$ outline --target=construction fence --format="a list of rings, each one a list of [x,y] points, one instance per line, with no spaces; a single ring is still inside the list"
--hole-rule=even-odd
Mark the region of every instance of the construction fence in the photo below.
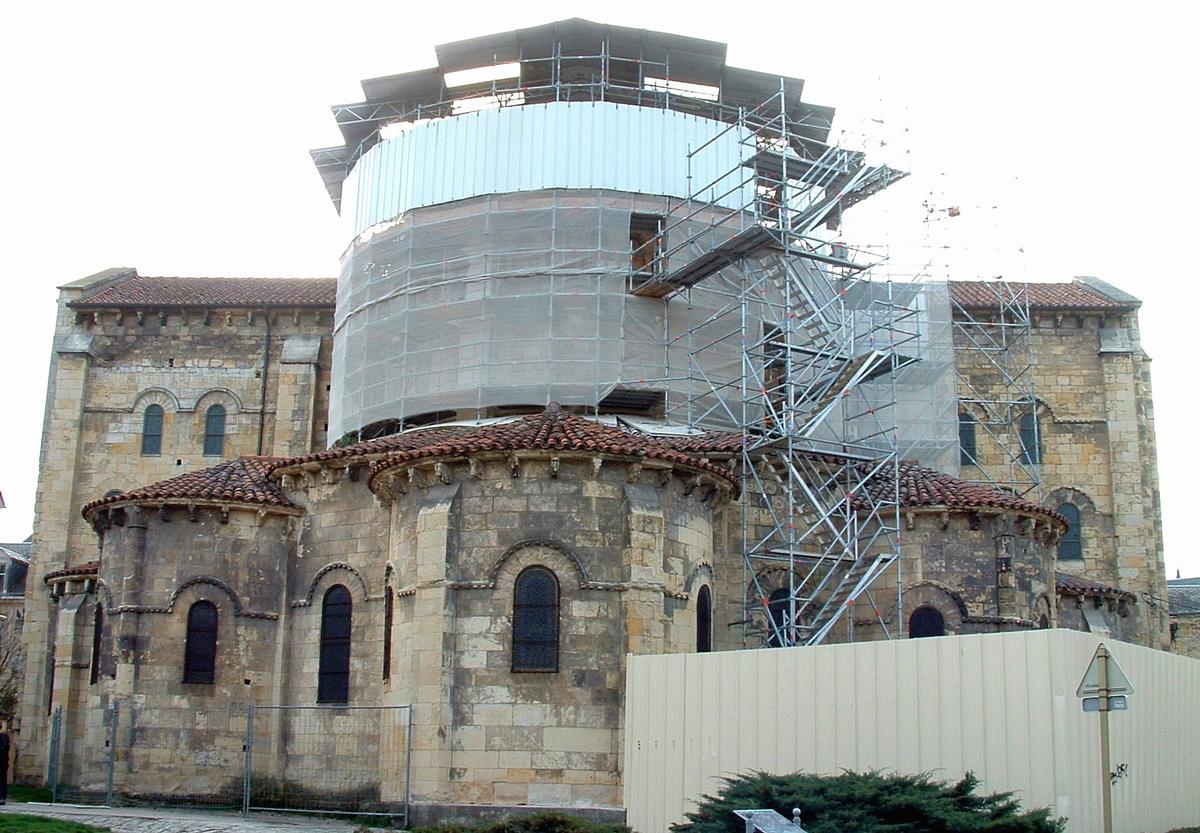
[[[411,706],[251,705],[218,715],[196,714],[200,730],[181,726],[177,731],[177,754],[169,761],[149,759],[140,749],[136,713],[115,702],[102,706],[102,720],[82,722],[76,732],[59,706],[51,717],[48,781],[54,802],[111,806],[173,806],[234,811],[247,815],[254,811],[333,814],[386,817],[407,825],[410,799]]]
[[[1102,830],[1099,715],[1085,712],[1076,691],[1100,641],[1095,635],[1060,629],[1021,633],[974,635],[703,654],[629,657],[626,695],[625,798],[630,826],[642,833],[665,833],[703,795],[720,791],[722,778],[753,771],[838,773],[843,769],[933,774],[938,780],[957,780],[970,770],[981,779],[981,792],[1014,791],[1025,808],[1047,806],[1068,819],[1068,833]],[[1158,833],[1196,825],[1200,818],[1200,781],[1195,754],[1200,747],[1200,661],[1107,639],[1106,645],[1133,687],[1127,710],[1110,713],[1113,818],[1115,831]]]

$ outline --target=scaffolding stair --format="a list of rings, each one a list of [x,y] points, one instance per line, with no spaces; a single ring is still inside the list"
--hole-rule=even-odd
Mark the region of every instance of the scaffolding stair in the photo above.
[[[834,591],[807,624],[800,626],[807,636],[803,640],[804,644],[813,645],[820,643],[844,613],[863,593],[867,591],[875,579],[895,559],[892,553],[881,553],[873,558],[869,557],[861,558],[853,564],[843,577]]]

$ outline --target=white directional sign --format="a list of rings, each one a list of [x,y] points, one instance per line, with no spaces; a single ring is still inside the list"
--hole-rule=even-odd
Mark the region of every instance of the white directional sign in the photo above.
[[[1084,698],[1098,697],[1100,693],[1100,651],[1105,646],[1099,646],[1077,690],[1077,696]],[[1129,681],[1112,656],[1107,654],[1107,687],[1109,696],[1120,694],[1129,694],[1133,692],[1133,688]]]

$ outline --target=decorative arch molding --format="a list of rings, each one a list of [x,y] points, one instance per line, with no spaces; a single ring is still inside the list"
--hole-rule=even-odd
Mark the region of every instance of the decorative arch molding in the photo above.
[[[914,592],[926,588],[935,591],[946,597],[953,605],[955,610],[963,621],[968,621],[971,617],[969,610],[962,598],[960,593],[950,586],[944,583],[932,580],[925,580],[909,586],[905,588],[905,608],[909,607],[911,595],[919,595]],[[906,612],[906,618],[917,608],[929,602],[918,598],[917,602]]]
[[[113,607],[111,603],[111,589],[104,585],[107,601],[106,613],[117,614],[125,613],[152,614],[173,614],[178,599],[187,589],[200,585],[212,586],[223,592],[230,600],[234,617],[265,620],[278,620],[278,613],[262,611],[254,611],[245,609],[236,591],[222,579],[213,576],[202,575],[191,577],[179,584],[172,593],[167,604],[162,606],[122,605]]]
[[[769,591],[782,588],[788,586],[787,577],[790,568],[781,565],[765,567],[759,570],[748,586],[747,591],[753,593],[756,587]],[[791,570],[799,580],[803,578],[798,570]]]
[[[511,558],[523,549],[538,547],[548,548],[557,552],[563,556],[576,573],[578,582],[581,588],[592,588],[604,583],[596,583],[591,581],[581,560],[575,552],[567,545],[552,539],[526,539],[512,545],[498,558],[489,571],[486,585],[489,589],[495,587],[497,579],[505,565]]]
[[[1094,502],[1088,494],[1074,487],[1065,486],[1055,489],[1048,494],[1043,502],[1046,507],[1052,510],[1056,510],[1057,506],[1066,503],[1073,505],[1082,510],[1097,512]]]
[[[106,614],[110,614],[114,612],[112,591],[108,584],[103,578],[98,576],[95,583],[96,593],[102,600],[102,605]]]
[[[715,584],[714,572],[711,563],[704,561],[696,565],[691,572],[685,582],[684,587],[685,594],[690,598],[694,590],[698,592],[699,586],[705,584],[709,585],[711,590],[713,584]]]
[[[174,413],[182,410],[179,400],[171,391],[160,387],[151,387],[145,389],[138,394],[131,405],[129,412],[135,414],[143,414],[150,405],[157,404],[167,413]]]
[[[211,405],[218,404],[225,406],[227,410],[233,413],[241,413],[244,409],[243,404],[239,396],[229,388],[212,388],[201,394],[195,401],[192,410],[201,414]]]
[[[296,608],[311,607],[316,590],[324,577],[330,573],[341,570],[350,573],[357,581],[358,586],[361,591],[361,597],[364,602],[370,598],[366,581],[357,569],[345,562],[334,562],[327,564],[317,571],[310,584],[304,599],[291,601],[291,607]]]

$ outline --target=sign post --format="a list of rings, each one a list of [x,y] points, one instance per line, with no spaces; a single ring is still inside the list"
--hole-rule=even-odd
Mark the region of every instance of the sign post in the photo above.
[[[1128,706],[1128,695],[1134,691],[1131,685],[1102,642],[1098,647],[1088,668],[1077,690],[1077,696],[1083,698],[1083,711],[1098,711],[1100,715],[1100,738],[1103,833],[1112,833],[1111,771],[1109,741],[1109,712],[1113,710],[1125,710]]]

